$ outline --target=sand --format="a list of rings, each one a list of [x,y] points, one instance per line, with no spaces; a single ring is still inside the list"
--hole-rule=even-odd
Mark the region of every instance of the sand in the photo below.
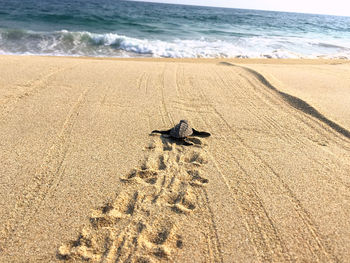
[[[350,262],[350,103],[350,65],[347,61],[323,60],[222,60],[105,59],[22,56],[0,56],[0,262],[78,262],[86,260],[99,262]],[[149,132],[155,129],[169,129],[181,119],[188,119],[195,128],[212,133],[210,138],[192,138],[193,146],[186,146]]]

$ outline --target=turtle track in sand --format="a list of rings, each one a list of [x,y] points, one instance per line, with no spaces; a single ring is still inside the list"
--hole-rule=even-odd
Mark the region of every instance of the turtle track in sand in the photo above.
[[[206,215],[210,222],[210,208],[205,200],[206,194],[205,186],[210,181],[202,175],[202,167],[207,161],[205,146],[201,140],[197,139],[193,140],[196,146],[186,147],[168,141],[164,138],[153,135],[151,141],[145,149],[145,160],[128,174],[120,176],[120,180],[123,185],[122,190],[117,196],[109,201],[103,206],[92,211],[87,225],[83,227],[77,239],[71,241],[59,247],[57,257],[62,260],[70,262],[82,261],[101,262],[151,262],[174,261],[173,255],[187,245],[181,233],[183,217],[189,217],[198,211],[201,217]],[[222,261],[220,246],[217,238],[215,225],[213,221],[210,227],[206,226],[207,238],[210,245],[207,252],[207,256],[210,261]]]

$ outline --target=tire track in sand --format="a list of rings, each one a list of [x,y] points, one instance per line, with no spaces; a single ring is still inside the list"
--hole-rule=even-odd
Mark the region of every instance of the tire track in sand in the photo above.
[[[326,117],[313,107],[306,102],[296,97],[283,92],[271,84],[267,78],[258,72],[248,67],[238,66],[233,64],[229,64],[244,72],[249,74],[242,74],[243,79],[244,78],[253,86],[261,85],[265,87],[263,90],[259,89],[256,90],[268,100],[277,106],[283,107],[284,110],[289,112],[303,124],[317,133],[328,139],[326,140],[332,141],[345,149],[349,151],[349,144],[350,132],[336,123]],[[286,103],[280,103],[281,99]],[[315,121],[316,118],[319,121]]]
[[[92,211],[89,224],[82,229],[78,238],[59,247],[57,255],[59,259],[71,262],[88,260],[92,262],[157,262],[174,261],[178,250],[183,249],[186,245],[186,241],[182,235],[183,231],[183,220],[199,212],[210,218],[210,212],[206,206],[206,198],[205,185],[210,181],[202,175],[201,166],[207,162],[203,143],[199,140],[194,140],[195,146],[191,147],[185,147],[170,141],[164,137],[152,136],[152,140],[146,148],[145,160],[128,174],[121,176],[120,180],[124,185],[123,190],[103,206]],[[211,256],[209,262],[222,262],[221,250],[211,237],[211,245],[208,252]],[[215,235],[215,229],[210,229],[209,237]],[[207,226],[202,226],[206,232]]]
[[[72,69],[77,66],[75,65],[76,66],[65,68],[60,68],[53,70],[41,77],[33,80],[31,80],[26,83],[22,85],[17,85],[18,88],[23,89],[18,94],[11,96],[5,101],[2,103],[0,103],[0,120],[3,120],[8,114],[14,110],[18,102],[35,94],[41,90],[46,88],[48,87],[48,83],[52,77],[62,72],[67,71]]]
[[[254,80],[255,75],[251,76],[251,73],[248,75],[244,73],[244,70],[236,66],[234,72],[247,83],[244,87],[249,86],[252,92],[249,93],[250,96],[254,96],[267,106],[263,108],[269,107],[270,114],[264,114],[261,116],[255,107],[251,107],[252,117],[256,118],[256,122],[261,122],[268,128],[265,130],[277,135],[279,139],[286,138],[285,143],[291,144],[292,143],[298,147],[300,153],[303,152],[305,157],[317,163],[325,169],[334,173],[332,178],[323,175],[323,179],[327,181],[331,184],[336,180],[341,186],[349,188],[349,185],[337,175],[336,168],[333,166],[331,170],[328,165],[333,165],[326,162],[322,162],[308,153],[307,148],[309,145],[310,140],[317,145],[326,146],[332,142],[345,150],[349,150],[349,142],[341,135],[330,129],[319,126],[322,124],[315,121],[312,116],[306,115],[292,107],[286,103],[281,103],[281,99],[272,88],[267,89],[259,87],[262,84],[259,79]],[[307,126],[310,131],[303,134],[290,134],[286,132],[286,128],[279,124],[276,118],[281,110],[286,113],[287,113],[290,120],[290,123],[299,130],[305,130]],[[232,89],[238,81],[233,78],[232,68],[226,67],[225,73],[230,73],[225,75],[227,90]],[[234,129],[240,130],[239,126]],[[305,136],[305,134],[313,134],[311,135]],[[262,75],[260,79],[264,78]]]
[[[75,123],[79,115],[79,109],[84,102],[84,100],[90,88],[86,88],[80,95],[77,100],[68,113],[62,126],[58,133],[56,140],[49,150],[36,174],[34,175],[32,183],[24,189],[21,196],[19,196],[12,213],[7,217],[9,218],[1,230],[1,236],[0,247],[2,251],[7,247],[11,247],[11,243],[16,238],[19,233],[23,233],[26,228],[30,223],[43,202],[50,191],[54,191],[59,183],[64,173],[63,163],[69,147],[69,138]]]
[[[237,148],[238,145],[242,150],[240,155],[247,155],[246,160],[250,160],[254,165],[261,175],[270,175],[268,181],[274,182],[273,186],[278,188],[280,193],[285,193],[292,205],[299,219],[306,228],[301,234],[306,238],[307,237],[305,244],[308,248],[313,256],[319,260],[322,261],[336,262],[337,260],[332,248],[327,241],[323,239],[316,225],[308,212],[302,205],[300,200],[296,196],[288,185],[283,179],[258,153],[258,152],[251,147],[246,143],[218,110],[212,104],[214,118],[221,123],[209,128],[215,131],[215,127],[220,127],[225,126],[229,129],[231,134],[235,138],[234,143],[230,140],[224,138],[227,143],[232,144],[231,146]],[[264,255],[268,255],[270,250],[265,245],[257,247],[261,248],[266,248]],[[244,180],[239,180],[240,184],[251,177],[246,173]],[[252,197],[253,195],[249,194],[246,199],[246,201],[253,201]],[[203,101],[209,101],[202,90]],[[255,183],[249,182],[247,186],[253,187]],[[282,240],[278,232],[272,231],[277,234],[278,239]],[[267,214],[266,213],[266,219],[272,223]],[[267,241],[265,234],[261,237]],[[250,202],[249,206],[255,203],[256,202]],[[262,229],[267,230],[264,226]],[[201,87],[201,83],[197,86]],[[258,174],[256,178],[260,178]],[[255,234],[255,231],[250,232]],[[279,255],[274,253],[274,256]],[[260,181],[256,179],[253,181]],[[247,190],[246,188],[243,193]]]
[[[221,176],[231,195],[235,201],[245,221],[244,223],[257,256],[262,260],[267,261],[290,261],[291,258],[285,245],[271,218],[268,214],[258,194],[249,180],[249,172],[245,170],[233,156],[229,157],[235,161],[237,168],[238,168],[233,178],[229,178],[223,173],[221,168],[214,155],[208,149],[207,155],[211,160],[214,165]],[[213,115],[217,119],[216,113],[215,109],[201,88],[201,84],[193,83],[189,88],[196,91],[196,96],[188,96],[188,99],[180,98],[181,103],[185,106],[182,110],[187,111],[192,106],[191,112],[197,112],[196,116],[206,124],[208,130],[216,134],[220,134],[215,127],[225,127],[221,124],[215,125],[211,125],[207,122]],[[205,118],[200,114],[201,108],[205,108],[208,113]],[[228,143],[227,137],[223,136],[224,140]],[[222,149],[226,149],[225,145],[221,145]]]

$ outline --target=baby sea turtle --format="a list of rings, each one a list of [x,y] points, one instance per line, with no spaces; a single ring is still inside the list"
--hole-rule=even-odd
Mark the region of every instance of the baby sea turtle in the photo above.
[[[156,130],[152,131],[152,133],[156,133],[165,134],[169,135],[173,139],[181,141],[185,145],[193,145],[193,144],[186,141],[186,138],[190,136],[207,137],[209,137],[211,134],[207,132],[201,132],[194,129],[189,125],[187,120],[182,120],[174,127],[168,130],[161,130],[163,131]]]

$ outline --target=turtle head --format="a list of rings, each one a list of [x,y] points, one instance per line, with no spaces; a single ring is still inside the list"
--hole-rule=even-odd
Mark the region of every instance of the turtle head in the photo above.
[[[188,121],[186,120],[180,120],[180,123],[184,123],[188,124]]]

